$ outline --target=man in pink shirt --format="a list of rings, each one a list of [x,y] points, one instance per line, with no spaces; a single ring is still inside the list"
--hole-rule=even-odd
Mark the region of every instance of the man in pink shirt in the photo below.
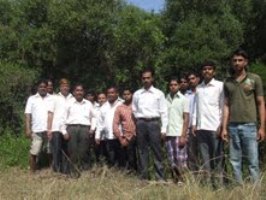
[[[137,170],[136,155],[136,129],[135,122],[133,117],[132,108],[132,99],[133,93],[131,89],[125,88],[123,91],[123,95],[124,103],[117,107],[115,113],[113,123],[113,129],[114,135],[118,138],[120,143],[122,147],[122,157],[121,159],[126,169],[131,170]]]

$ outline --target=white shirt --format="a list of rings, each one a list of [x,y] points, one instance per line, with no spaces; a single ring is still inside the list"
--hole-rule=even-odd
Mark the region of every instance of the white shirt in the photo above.
[[[187,127],[191,128],[192,127],[193,115],[195,104],[195,92],[191,91],[193,90],[188,90],[185,95],[185,97],[187,97],[189,101],[189,126]]]
[[[59,94],[52,95],[53,100],[51,105],[49,109],[50,112],[53,112],[53,118],[52,127],[52,131],[61,131],[64,121],[64,116],[65,110],[67,103],[75,100],[71,94],[70,94],[66,97],[59,93]]]
[[[116,138],[113,133],[113,124],[114,114],[117,107],[123,103],[124,102],[119,99],[118,99],[112,104],[111,105],[108,101],[101,106],[100,110],[100,114],[96,131],[95,135],[95,139],[104,139],[102,138],[105,137],[105,139],[111,140]],[[102,134],[104,134],[104,136],[103,136]]]
[[[168,93],[166,100],[167,100],[168,112],[168,123],[166,135],[169,136],[181,136],[183,131],[184,113],[189,113],[189,99],[183,95],[179,90],[174,96],[173,99]]]
[[[213,78],[210,82],[206,85],[204,81],[197,87],[195,97],[195,109],[193,113],[193,125],[196,125],[197,129],[198,130],[202,130],[217,131],[221,124],[222,118],[224,98],[223,82],[219,81],[218,81]]]
[[[135,92],[133,96],[132,107],[133,113],[136,119],[137,118],[153,118],[160,117],[161,119],[162,126],[161,128],[161,132],[166,132],[167,125],[168,123],[167,110],[167,105],[164,93],[158,89],[152,86],[147,90],[143,88],[142,88]]]
[[[95,130],[96,124],[96,116],[97,116],[96,112],[95,112],[92,104],[88,100],[84,99],[80,102],[79,103],[76,99],[72,101],[68,101],[66,105],[63,117],[63,124],[64,124],[61,129],[61,131],[64,135],[65,134],[67,133],[66,128],[67,125],[84,125],[91,126],[90,130]]]
[[[40,132],[47,131],[48,112],[48,108],[49,108],[52,101],[51,95],[47,94],[45,97],[41,97],[39,93],[38,93],[34,95],[33,95],[28,98],[25,110],[25,114],[31,114],[31,128],[32,132]]]
[[[66,96],[65,96],[60,92],[59,91],[58,95],[63,97],[63,99],[64,97],[66,101],[72,100],[76,100],[75,99],[71,93],[70,93]]]

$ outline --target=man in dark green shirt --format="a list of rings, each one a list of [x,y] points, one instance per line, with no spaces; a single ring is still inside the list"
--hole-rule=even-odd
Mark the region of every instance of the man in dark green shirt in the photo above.
[[[236,181],[241,184],[243,183],[242,172],[242,158],[247,159],[248,163],[248,167],[252,181],[255,183],[259,180],[259,172],[258,149],[258,141],[265,139],[265,109],[263,93],[263,88],[261,78],[255,74],[247,72],[248,56],[244,50],[238,49],[232,54],[232,65],[233,73],[231,77],[227,78],[224,85],[225,97],[224,110],[223,125],[221,135],[222,139],[226,141],[229,139],[230,145],[230,161],[232,165]]]

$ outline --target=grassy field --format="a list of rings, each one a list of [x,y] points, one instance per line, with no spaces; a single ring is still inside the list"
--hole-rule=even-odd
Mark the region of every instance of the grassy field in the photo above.
[[[89,171],[83,173],[79,179],[68,178],[59,174],[56,174],[47,169],[42,170],[33,175],[29,173],[29,171],[16,168],[11,168],[0,171],[0,199],[14,200],[23,199],[36,199],[40,200],[45,199],[61,199],[96,200],[100,199],[107,200],[117,199],[126,200],[136,199],[151,200],[161,199],[168,200],[174,199],[187,200],[220,200],[253,200],[266,199],[266,184],[262,177],[262,184],[260,188],[254,188],[254,186],[250,184],[245,184],[244,186],[220,188],[221,189],[214,190],[210,187],[201,185],[192,176],[188,175],[188,179],[184,185],[178,186],[170,181],[166,183],[158,183],[153,181],[149,182],[142,182],[133,176],[126,175],[119,171],[103,167],[97,169],[95,168]]]

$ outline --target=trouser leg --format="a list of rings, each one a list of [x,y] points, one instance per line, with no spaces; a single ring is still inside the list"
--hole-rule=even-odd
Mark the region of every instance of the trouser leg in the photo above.
[[[160,125],[159,121],[152,121],[148,123],[148,129],[149,143],[153,152],[154,156],[154,164],[156,173],[155,175],[157,179],[164,179],[164,174],[163,170],[162,157],[161,140],[161,136]]]
[[[147,126],[144,121],[140,120],[137,120],[136,126],[137,130],[137,145],[139,156],[139,167],[138,167],[141,179],[148,179],[148,168],[149,160],[148,135]]]

